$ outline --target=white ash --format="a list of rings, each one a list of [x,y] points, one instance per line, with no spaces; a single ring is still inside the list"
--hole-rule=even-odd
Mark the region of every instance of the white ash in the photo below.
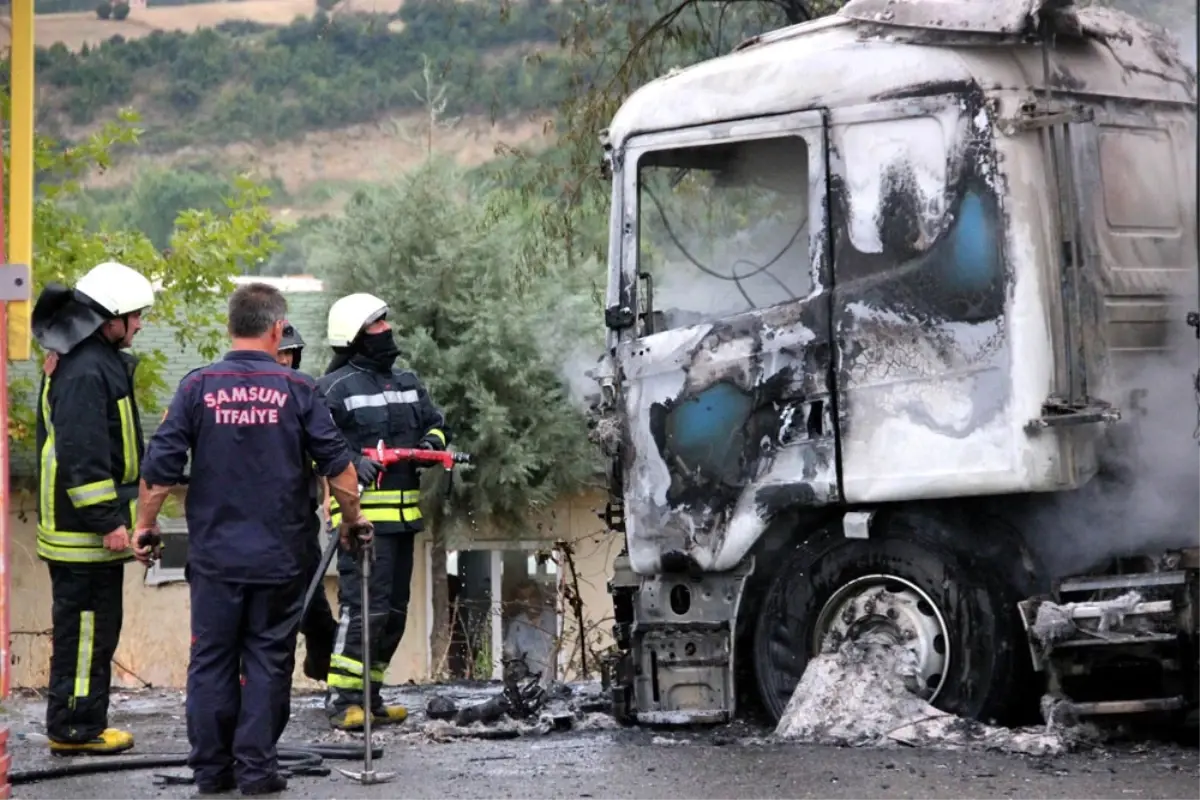
[[[1060,731],[1041,729],[1009,729],[970,721],[937,709],[911,691],[906,684],[918,673],[915,653],[884,638],[864,637],[846,642],[836,652],[823,652],[810,661],[777,727],[776,736],[787,740],[844,746],[918,746],[945,749],[983,749],[1038,755],[1065,753],[1070,743]]]

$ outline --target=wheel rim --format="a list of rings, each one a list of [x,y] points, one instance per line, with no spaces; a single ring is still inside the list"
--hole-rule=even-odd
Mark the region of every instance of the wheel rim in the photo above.
[[[868,575],[850,581],[834,592],[819,613],[813,631],[812,654],[819,654],[827,641],[833,648],[867,633],[882,634],[915,654],[918,674],[909,679],[909,688],[930,703],[941,693],[950,663],[948,631],[943,614],[927,593],[908,580],[892,575]]]

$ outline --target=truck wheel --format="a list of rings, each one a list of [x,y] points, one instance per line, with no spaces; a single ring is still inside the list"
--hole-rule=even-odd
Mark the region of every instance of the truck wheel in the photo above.
[[[758,613],[754,646],[755,670],[761,699],[774,720],[779,720],[810,659],[817,653],[828,635],[841,642],[870,631],[886,633],[915,651],[921,676],[911,689],[940,709],[984,722],[1001,719],[1007,702],[1017,700],[1016,682],[1028,674],[1029,651],[1016,607],[1019,589],[1010,585],[1014,565],[996,563],[996,547],[989,548],[986,558],[972,551],[972,534],[981,535],[981,529],[959,530],[938,517],[902,512],[890,515],[873,527],[871,539],[845,539],[840,530],[824,529],[800,544],[777,574]]]

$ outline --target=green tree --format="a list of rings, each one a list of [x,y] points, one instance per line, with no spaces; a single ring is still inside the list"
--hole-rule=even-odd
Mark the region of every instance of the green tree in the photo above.
[[[313,263],[335,295],[367,290],[388,300],[404,364],[417,372],[447,416],[456,447],[473,454],[473,464],[454,480],[455,490],[448,501],[440,486],[445,477],[431,474],[425,495],[436,548],[444,550],[446,527],[487,525],[507,531],[520,531],[529,514],[590,483],[597,466],[581,410],[571,403],[560,366],[578,342],[600,342],[584,274],[567,272],[561,257],[545,280],[523,287],[517,277],[530,267],[525,260],[529,216],[512,195],[490,204],[451,164],[431,161],[391,185],[358,191],[347,204],[344,217],[331,223],[313,254]],[[431,646],[439,665],[447,644],[449,615],[444,568],[434,570],[434,636]],[[495,208],[509,208],[509,213],[488,213]]]
[[[527,150],[509,149],[510,170],[521,177],[506,182],[519,188],[524,198],[540,198],[540,222],[547,238],[564,243],[568,259],[573,262],[602,256],[607,246],[608,201],[610,188],[601,171],[600,132],[607,127],[619,106],[636,88],[674,68],[681,68],[728,52],[739,42],[756,34],[828,14],[843,5],[842,0],[614,0],[606,3],[564,2],[567,19],[561,38],[569,62],[565,71],[567,88],[557,121],[557,152],[548,158]]]
[[[215,357],[223,343],[222,300],[232,289],[231,278],[243,272],[246,265],[264,261],[277,246],[266,200],[268,191],[252,181],[239,177],[222,210],[181,210],[169,239],[170,250],[164,254],[141,230],[118,228],[93,229],[82,215],[69,209],[69,201],[81,192],[80,178],[94,169],[105,169],[111,162],[111,151],[115,146],[137,144],[136,114],[126,111],[78,144],[65,147],[43,135],[35,137],[35,170],[38,187],[34,210],[33,288],[35,296],[48,281],[70,285],[95,264],[111,258],[133,266],[162,287],[147,322],[172,327],[179,347],[197,348],[205,357]],[[142,361],[137,374],[138,399],[143,408],[152,412],[158,408],[157,397],[166,387],[161,375],[168,356],[159,350],[136,350]],[[11,405],[10,432],[16,446],[30,446],[33,433],[33,407],[28,394],[33,388],[28,378],[10,380]],[[7,95],[0,95],[0,107],[7,122],[9,106]],[[5,175],[8,171],[8,142],[4,144]],[[35,358],[40,362],[42,354],[35,344]]]

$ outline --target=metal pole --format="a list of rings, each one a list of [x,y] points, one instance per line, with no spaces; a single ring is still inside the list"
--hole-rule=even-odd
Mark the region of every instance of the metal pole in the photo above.
[[[34,0],[11,0],[11,110],[9,236],[8,264],[32,265],[33,246],[34,170],[34,69]],[[10,297],[7,319],[7,353],[10,360],[27,360],[32,356],[29,332],[30,300],[12,302]]]
[[[373,690],[370,671],[373,665],[370,631],[370,585],[374,555],[374,542],[364,545],[360,543],[359,559],[360,563],[361,597],[361,638],[362,646],[364,733],[364,768],[362,772],[339,769],[342,774],[364,785],[370,785],[388,782],[396,776],[393,772],[376,772],[373,767],[373,740],[372,736]]]
[[[0,701],[8,699],[11,679],[10,620],[11,575],[10,564],[10,526],[9,445],[7,432],[9,421],[8,403],[7,302],[0,302]],[[7,749],[9,730],[8,726],[0,726],[0,798],[9,798],[11,790],[8,775],[11,759]],[[6,246],[4,208],[4,180],[3,163],[0,159],[0,261],[6,261]]]
[[[371,672],[374,662],[370,629],[371,610],[370,605],[370,583],[372,579],[371,560],[372,551],[363,545],[360,551],[361,609],[361,636],[363,655],[362,659],[364,696],[363,708],[364,712],[364,736],[365,744],[364,771],[369,777],[373,772],[373,743],[372,739],[373,703]]]
[[[0,167],[0,255],[4,255],[6,282],[0,302],[0,701],[8,698],[11,684],[11,561],[9,439],[8,359],[25,360],[30,358],[29,326],[31,279],[28,269],[32,262],[33,225],[34,112],[34,0],[12,0],[10,7],[11,47],[10,51],[11,127],[9,146],[11,184],[8,193],[11,219],[5,220],[3,214],[3,173]],[[9,798],[11,790],[8,775],[11,758],[7,750],[8,727],[0,728],[0,798]],[[23,273],[7,267],[13,263],[25,265]]]

